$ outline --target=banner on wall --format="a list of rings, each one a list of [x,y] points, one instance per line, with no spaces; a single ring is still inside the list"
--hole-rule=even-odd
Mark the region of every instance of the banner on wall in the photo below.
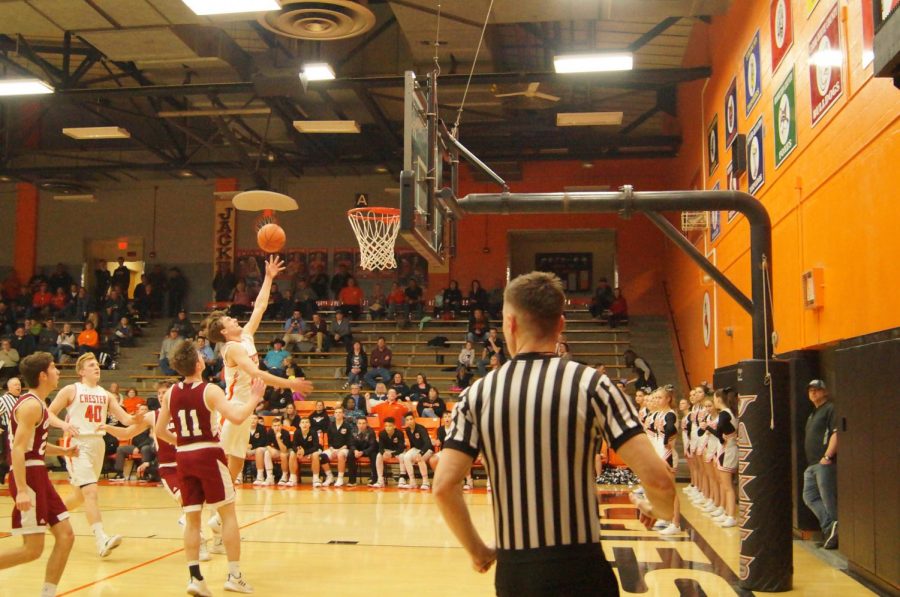
[[[749,47],[744,56],[744,78],[745,116],[749,116],[752,110],[758,102],[761,96],[761,78],[760,55],[760,32],[757,30]]]
[[[725,132],[726,137],[725,142],[726,150],[730,149],[738,133],[737,100],[737,92],[736,77],[734,77],[731,82],[729,89],[726,95],[724,108]]]
[[[719,160],[718,115],[715,114],[707,130],[708,154],[708,176],[711,176],[718,166]]]
[[[797,138],[794,69],[792,68],[776,91],[773,100],[775,131],[774,139],[775,149],[775,167],[778,168],[793,151],[797,146]]]
[[[213,266],[215,272],[219,265],[227,265],[233,272],[234,266],[236,238],[235,230],[236,218],[236,211],[230,198],[226,199],[217,198],[214,202],[214,253]]]
[[[763,140],[763,118],[761,115],[756,123],[750,131],[747,140],[748,184],[748,193],[754,194],[762,187],[765,182]]]
[[[729,162],[726,169],[726,184],[728,190],[739,190],[739,184],[738,177],[735,175],[733,162]],[[728,211],[727,220],[729,222],[737,216],[738,212],[733,210]]]
[[[721,211],[712,211],[710,214],[710,241],[713,242],[717,239],[721,232]],[[711,190],[716,191],[721,190],[721,184],[718,180]]]
[[[770,25],[772,53],[772,74],[776,71],[790,48],[793,46],[793,25],[791,4],[791,0],[773,0],[770,6]]]
[[[818,123],[843,94],[843,53],[841,40],[838,5],[836,2],[811,39],[809,46],[809,65],[811,110],[812,116],[812,127]]]

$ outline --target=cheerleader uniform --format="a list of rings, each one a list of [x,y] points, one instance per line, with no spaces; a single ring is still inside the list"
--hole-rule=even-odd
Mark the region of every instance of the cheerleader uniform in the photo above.
[[[713,428],[715,424],[716,419],[710,415],[706,415],[707,429],[703,436],[706,440],[706,441],[703,451],[703,458],[705,462],[710,463],[715,462],[717,451],[720,445],[719,439],[717,437]]]
[[[730,409],[724,409],[719,414],[717,419],[714,424],[714,433],[719,441],[719,445],[716,452],[716,456],[717,468],[722,471],[733,473],[737,471],[738,459],[737,434],[736,425],[737,421]]]
[[[677,419],[676,413],[672,410],[668,410],[659,413],[657,420],[657,426],[658,441],[661,446],[661,456],[666,463],[670,470],[674,471],[677,466],[677,453],[674,448],[674,437],[678,434]]]

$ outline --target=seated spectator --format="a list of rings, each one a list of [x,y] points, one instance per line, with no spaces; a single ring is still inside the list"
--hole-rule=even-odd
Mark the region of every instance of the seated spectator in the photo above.
[[[372,411],[370,410],[383,402],[387,401],[387,389],[386,384],[382,382],[378,382],[375,387],[374,394],[367,392],[364,397],[368,413]]]
[[[599,278],[598,284],[591,299],[591,303],[589,307],[589,311],[594,318],[600,319],[613,303],[614,299],[613,291],[606,277]]]
[[[440,397],[439,392],[433,385],[429,390],[426,397],[418,401],[416,408],[419,417],[441,418],[446,410],[446,406],[444,400]]]
[[[57,346],[56,341],[58,334],[54,321],[51,319],[47,319],[37,337],[36,342],[36,349],[40,351],[48,352],[52,354],[56,357],[56,352]]]
[[[28,313],[32,316],[35,316],[41,313],[46,308],[50,307],[53,296],[48,288],[48,284],[43,281],[33,293],[31,299],[31,308]]]
[[[329,330],[328,343],[325,348],[329,350],[334,346],[342,346],[345,351],[350,352],[353,345],[353,339],[350,320],[346,318],[342,311],[339,310],[335,312],[335,318],[331,325]]]
[[[386,401],[373,406],[369,412],[379,417],[379,421],[385,421],[390,417],[402,421],[404,416],[410,412],[409,407],[401,402],[396,391],[392,388],[387,390]]]
[[[500,368],[501,364],[498,355],[492,355],[490,359],[488,366],[488,372],[494,371]]]
[[[350,449],[350,443],[354,430],[349,421],[345,419],[342,407],[335,407],[334,412],[334,418],[328,429],[328,448],[323,451],[323,455],[327,456],[329,464],[337,461],[338,477],[335,481],[329,467],[322,466],[326,471],[326,478],[324,483],[326,487],[334,484],[335,487],[342,487],[344,483],[344,475],[348,462],[352,468],[355,464],[354,457]]]
[[[405,461],[405,467],[409,475],[408,484],[401,483],[397,486],[402,489],[416,489],[415,468],[417,464],[422,478],[421,490],[429,490],[427,463],[433,453],[433,446],[427,431],[424,426],[417,424],[413,413],[408,413],[404,419],[404,430],[410,447],[399,457]]]
[[[463,348],[462,348],[458,357],[458,364],[468,369],[476,366],[476,356],[472,341],[466,340]]]
[[[616,288],[614,292],[615,294],[615,298],[609,308],[609,311],[607,317],[610,328],[616,328],[618,324],[622,323],[628,319],[628,307],[625,299],[621,292],[621,288]]]
[[[488,336],[485,340],[481,358],[478,362],[478,369],[479,375],[483,377],[486,373],[486,367],[490,364],[491,358],[496,355],[501,365],[505,360],[504,345],[503,341],[499,338],[497,329],[492,327],[489,332]]]
[[[296,351],[302,351],[301,344],[305,340],[306,326],[303,320],[300,310],[296,309],[292,311],[291,316],[287,318],[283,327],[284,334],[282,338],[285,345],[290,346]]]
[[[379,442],[373,430],[368,427],[367,419],[364,416],[356,420],[356,434],[351,440],[350,445],[350,449],[353,455],[353,463],[351,467],[349,483],[350,486],[355,486],[358,474],[358,463],[361,458],[369,458],[370,475],[369,487],[377,487],[379,477],[377,464],[380,453],[379,446]]]
[[[344,384],[343,389],[347,389],[352,384],[360,384],[367,371],[368,365],[368,358],[359,341],[354,341],[351,350],[347,353],[346,360],[345,373],[347,376],[347,383]]]
[[[348,276],[346,280],[346,285],[340,289],[337,297],[340,303],[341,308],[350,320],[358,320],[360,316],[364,295],[363,291],[357,284],[356,279],[352,276]]]
[[[457,280],[451,280],[448,288],[444,289],[443,294],[443,311],[451,313],[453,317],[457,317],[462,309],[462,303],[463,297]]]
[[[229,300],[237,283],[237,279],[228,263],[224,262],[220,262],[217,266],[217,270],[214,278],[212,284],[215,295],[216,302],[223,302]]]
[[[410,388],[410,394],[409,396],[410,400],[417,402],[426,398],[432,386],[428,383],[427,378],[424,374],[420,373],[416,375],[416,381]]]
[[[13,311],[6,302],[0,302],[0,335],[4,335],[11,334],[15,328],[15,316]]]
[[[369,315],[371,320],[374,321],[382,320],[385,318],[387,310],[387,298],[380,283],[376,283],[370,296],[369,305]]]
[[[327,433],[331,421],[323,401],[320,400],[315,402],[314,410],[309,416],[312,428],[315,433]]]
[[[50,306],[53,313],[64,313],[68,303],[68,296],[64,288],[58,288],[53,295],[50,302]]]
[[[276,283],[273,283],[270,291],[269,302],[264,314],[264,320],[283,320],[288,317],[293,308],[293,303],[289,290],[281,291]]]
[[[81,287],[78,291],[78,297],[74,303],[74,307],[71,313],[70,317],[75,320],[80,321],[84,321],[88,318],[89,314],[94,312],[96,308],[94,298],[88,294],[85,288]]]
[[[366,419],[366,413],[363,409],[365,402],[365,400],[363,396],[359,394],[359,387],[355,383],[356,387],[356,396],[348,395],[342,400],[342,405],[345,417],[351,422],[351,425],[355,425],[356,421],[361,418]]]
[[[387,302],[388,316],[393,319],[396,319],[398,313],[404,313],[406,302],[406,297],[404,289],[397,282],[393,282],[391,290],[387,297]]]
[[[369,357],[369,369],[364,378],[365,384],[370,388],[375,388],[376,380],[380,377],[382,381],[388,382],[392,376],[390,370],[393,354],[390,348],[386,346],[386,342],[384,336],[379,336],[375,347]]]
[[[389,389],[394,389],[399,399],[406,399],[410,394],[410,388],[404,381],[403,375],[397,371],[393,376],[389,385]]]
[[[329,345],[328,340],[328,329],[326,323],[318,313],[312,315],[312,321],[308,329],[304,332],[303,336],[306,341],[314,343],[315,347],[315,352],[320,353],[324,352],[326,345]]]
[[[154,291],[153,285],[149,281],[146,275],[141,275],[142,282],[137,285],[134,292],[134,297],[132,305],[140,320],[146,320],[151,317],[152,303],[152,299]]]
[[[186,310],[180,309],[175,318],[170,325],[170,329],[177,329],[180,337],[188,339],[193,339],[196,335],[196,331],[188,316]]]
[[[10,340],[4,338],[0,343],[0,381],[8,379],[18,373],[19,367],[20,356],[17,350],[12,347]]]
[[[34,336],[30,333],[27,332],[25,326],[20,326],[15,329],[14,334],[11,340],[11,347],[17,351],[19,358],[23,359],[36,351],[36,342]]]
[[[99,355],[100,349],[100,340],[98,332],[94,329],[95,327],[93,322],[89,320],[85,322],[84,327],[77,337],[77,347],[79,354],[83,354],[87,352],[91,352],[96,355]]]
[[[397,458],[399,466],[399,483],[406,485],[406,466],[404,460],[400,457],[406,450],[406,442],[402,431],[396,427],[395,419],[392,415],[382,419],[384,427],[379,434],[379,447],[380,453],[376,464],[378,480],[375,487],[385,487],[384,466],[384,461],[393,458]]]
[[[67,271],[65,265],[61,263],[58,263],[54,272],[48,279],[48,283],[50,290],[54,293],[61,288],[64,292],[68,291],[69,287],[72,283],[72,277]]]
[[[286,378],[285,365],[285,360],[291,358],[291,353],[284,349],[284,341],[278,337],[272,343],[273,348],[267,352],[263,360],[263,364],[268,372],[279,377]]]
[[[221,357],[218,357],[215,352],[209,344],[205,336],[198,336],[197,341],[197,348],[205,365],[202,375],[204,379],[209,379],[213,378],[221,371],[223,364]]]
[[[149,428],[131,438],[131,444],[119,445],[116,452],[115,468],[116,474],[113,480],[124,480],[130,476],[134,461],[129,456],[140,456],[142,464],[146,464],[145,469],[153,464],[156,458],[156,449],[154,439]],[[135,416],[135,420],[142,420],[149,411],[145,403],[138,406]]]
[[[268,432],[263,423],[261,418],[255,414],[251,414],[249,418],[250,422],[249,424],[250,434],[247,457],[252,458],[256,468],[256,480],[255,485],[262,484],[265,480],[265,457],[268,447]]]
[[[267,446],[264,456],[264,465],[266,473],[266,477],[261,483],[258,475],[254,485],[275,485],[274,468],[274,462],[277,458],[281,469],[281,477],[278,484],[284,486],[289,483],[289,463],[292,444],[289,432],[283,428],[281,418],[276,416],[273,420],[271,429],[267,433]]]
[[[105,308],[112,307],[112,314],[111,318],[113,322],[113,328],[120,317],[127,314],[127,301],[125,294],[127,286],[124,291],[120,290],[118,286],[114,285],[109,296],[103,306]]]
[[[251,296],[247,288],[246,283],[239,279],[231,296],[231,304],[228,311],[232,317],[238,317],[246,314],[252,311],[253,305]]]
[[[300,420],[299,425],[293,436],[293,449],[289,463],[291,474],[289,483],[299,484],[300,474],[300,463],[303,458],[310,458],[313,482],[315,486],[321,485],[320,478],[320,460],[321,448],[317,432],[312,429],[310,418],[305,417]]]
[[[563,359],[569,360],[573,360],[573,354],[567,342],[559,342],[557,345],[557,356]]]
[[[649,388],[654,391],[658,386],[655,376],[649,364],[646,360],[638,356],[633,350],[629,349],[623,352],[624,365],[631,368],[635,377],[627,381],[628,385],[634,383],[634,388]]]
[[[488,304],[488,296],[486,291],[481,285],[480,280],[474,279],[471,283],[470,291],[467,297],[468,307],[471,313],[476,309],[480,309],[483,313],[486,309]]]
[[[112,305],[107,305],[101,315],[100,325],[98,327],[99,330],[104,333],[112,333],[118,325],[119,317],[115,309]]]
[[[64,356],[68,357],[76,352],[76,336],[72,331],[71,324],[65,322],[61,331],[58,335],[56,341],[57,348],[56,351],[55,356],[58,362],[62,362],[62,357]]]
[[[159,366],[161,371],[164,375],[175,376],[179,375],[169,364],[169,354],[182,339],[179,335],[178,329],[173,327],[169,331],[168,335],[162,340],[159,357]]]
[[[340,291],[347,285],[347,281],[351,275],[347,270],[345,263],[338,263],[337,266],[336,271],[331,278],[329,286],[333,299],[339,299]]]
[[[465,365],[460,364],[457,368],[454,383],[450,390],[454,392],[459,392],[467,388],[471,384],[472,376],[468,369]]]
[[[297,414],[295,405],[292,403],[288,403],[285,407],[282,414],[283,426],[290,431],[298,429],[302,418]]]
[[[114,333],[116,340],[121,347],[130,347],[134,346],[134,331],[127,317],[121,317]]]
[[[423,315],[424,309],[423,289],[418,284],[415,278],[411,277],[405,290],[404,289],[406,313],[410,318],[421,319]]]
[[[318,309],[317,303],[318,297],[315,291],[310,285],[308,281],[304,278],[300,278],[297,282],[297,287],[294,296],[294,308],[299,309],[304,319],[311,319]]]
[[[482,343],[485,339],[488,333],[490,325],[488,320],[484,313],[483,309],[479,307],[472,308],[472,314],[469,320],[468,328],[467,339],[474,346]]]

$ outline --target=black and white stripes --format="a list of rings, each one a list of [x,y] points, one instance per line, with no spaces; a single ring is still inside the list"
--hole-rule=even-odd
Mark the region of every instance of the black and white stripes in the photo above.
[[[519,355],[474,384],[462,394],[453,414],[453,424],[444,448],[461,450],[473,457],[483,454],[495,497],[493,502],[497,541],[499,549],[515,550],[599,542],[599,525],[593,471],[593,456],[603,433],[613,449],[643,430],[632,404],[608,379],[585,365],[548,354],[531,353]]]

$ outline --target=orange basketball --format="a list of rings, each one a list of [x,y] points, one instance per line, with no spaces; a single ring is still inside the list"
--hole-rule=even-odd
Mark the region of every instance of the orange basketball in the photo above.
[[[278,225],[274,223],[270,223],[261,227],[257,234],[257,241],[260,248],[268,253],[274,253],[280,251],[284,246],[286,242],[286,236],[284,230]]]

